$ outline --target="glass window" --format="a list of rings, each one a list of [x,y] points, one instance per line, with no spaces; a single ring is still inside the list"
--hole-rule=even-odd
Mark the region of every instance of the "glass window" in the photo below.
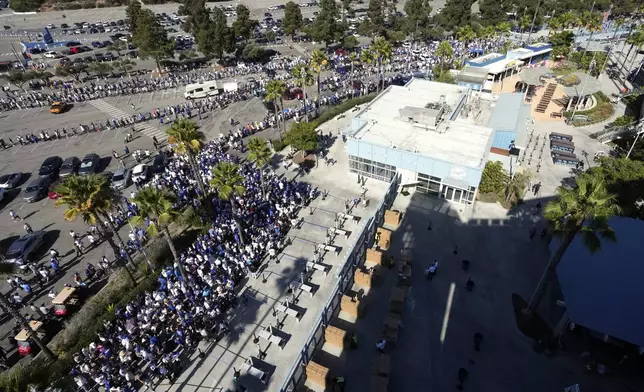
[[[441,182],[441,178],[432,176],[430,176],[430,179],[433,181],[437,182]]]

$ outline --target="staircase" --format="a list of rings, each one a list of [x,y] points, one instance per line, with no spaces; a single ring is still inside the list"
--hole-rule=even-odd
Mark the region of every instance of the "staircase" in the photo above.
[[[537,112],[541,113],[545,113],[546,110],[551,100],[556,88],[556,84],[552,83],[549,83],[537,106],[536,111]]]
[[[552,102],[553,102],[557,105],[565,109],[567,106],[571,98],[567,96],[564,96],[564,97],[556,99],[553,99]]]

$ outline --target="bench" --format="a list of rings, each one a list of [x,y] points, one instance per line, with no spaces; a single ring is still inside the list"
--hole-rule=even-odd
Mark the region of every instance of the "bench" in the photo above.
[[[268,381],[269,375],[268,373],[258,368],[257,366],[262,366],[259,364],[260,360],[252,356],[247,358],[242,368],[244,369],[246,373],[259,379],[264,385]]]
[[[337,214],[339,218],[344,219],[342,218],[350,220],[354,223],[356,223],[358,222],[360,218],[359,217],[344,213],[341,212]]]
[[[295,309],[294,309],[283,304],[279,304],[274,307],[277,312],[284,313],[295,318],[298,322],[299,323],[302,315]]]
[[[313,296],[314,292],[314,288],[311,286],[307,284],[297,281],[291,283],[291,286],[294,290],[299,289],[306,292],[310,294],[311,298]]]
[[[334,252],[336,255],[337,256],[340,252],[340,247],[334,245],[324,244],[319,244],[317,245],[318,249]]]
[[[330,226],[329,231],[330,233],[334,234],[343,235],[347,238],[349,237],[350,233],[349,231],[337,228],[331,227]]]
[[[269,327],[262,329],[259,334],[259,337],[279,346],[281,350],[282,348],[283,350],[284,339],[272,333],[272,327],[269,326]]]
[[[326,275],[328,274],[328,270],[326,266],[322,264],[316,263],[311,261],[307,261],[306,264],[307,269],[312,269],[316,270],[321,271]]]
[[[551,112],[550,115],[551,118],[562,118],[563,116],[564,115],[560,112]]]

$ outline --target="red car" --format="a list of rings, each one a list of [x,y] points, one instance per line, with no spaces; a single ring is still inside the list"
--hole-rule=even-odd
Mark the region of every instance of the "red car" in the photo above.
[[[294,88],[287,90],[285,93],[285,98],[286,100],[303,99],[304,95],[302,90],[298,88]]]
[[[54,200],[58,199],[61,196],[56,192],[55,191],[56,187],[61,184],[61,180],[57,180],[50,185],[48,192],[48,198]]]

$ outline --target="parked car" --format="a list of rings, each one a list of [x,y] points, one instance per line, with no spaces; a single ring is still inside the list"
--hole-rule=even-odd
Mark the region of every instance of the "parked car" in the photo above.
[[[68,43],[67,41],[66,46],[71,48],[72,47],[81,46],[81,43],[73,41],[69,42]]]
[[[94,41],[91,43],[92,47],[96,48],[100,48],[104,47],[103,43],[98,41]]]
[[[34,253],[42,246],[45,232],[41,230],[29,234],[25,234],[10,245],[5,256],[6,262],[18,264],[24,264],[30,261]]]
[[[126,188],[129,184],[131,180],[131,172],[128,168],[124,167],[119,167],[116,171],[112,177],[112,184],[111,184],[114,189],[120,190]]]
[[[62,159],[58,156],[49,157],[42,163],[38,173],[39,177],[46,177],[52,180],[56,179],[58,176],[60,168],[62,164]]]
[[[0,177],[0,188],[5,189],[11,189],[17,187],[20,182],[22,178],[22,173],[10,173],[12,174],[7,174]]]
[[[39,200],[43,198],[47,195],[51,181],[50,177],[41,177],[33,180],[25,189],[23,195],[23,199],[28,202],[34,202]]]
[[[167,157],[164,153],[160,153],[154,157],[152,165],[152,173],[155,174],[159,173],[163,173],[169,161]]]
[[[149,172],[148,167],[148,166],[144,164],[140,164],[136,166],[135,166],[132,171],[132,181],[136,183],[137,182],[143,182],[147,180]]]
[[[97,172],[100,164],[100,156],[94,153],[90,153],[85,156],[80,164],[78,172],[79,175],[86,175],[91,174]]]
[[[62,165],[60,169],[59,176],[63,178],[67,177],[73,174],[77,174],[78,170],[81,163],[80,159],[77,157],[69,157],[64,160]]]
[[[47,58],[53,59],[57,58],[61,56],[58,52],[53,51],[49,51],[45,53],[44,52],[44,57]]]

